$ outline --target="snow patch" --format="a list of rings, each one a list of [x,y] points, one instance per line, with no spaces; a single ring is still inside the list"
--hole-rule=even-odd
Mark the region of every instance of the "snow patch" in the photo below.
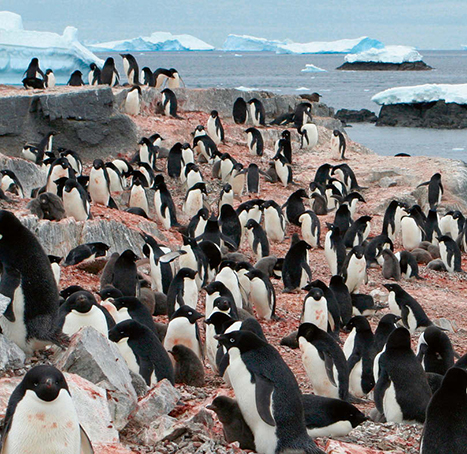
[[[448,103],[467,104],[467,84],[426,84],[417,86],[391,88],[376,94],[372,97],[372,101],[380,105],[407,104],[426,102],[434,102],[442,100]]]
[[[326,70],[318,67],[312,64],[306,64],[306,66],[305,68],[300,71],[302,72],[327,72]]]
[[[179,35],[173,35],[168,32],[155,32],[147,37],[139,37],[123,40],[92,44],[87,46],[95,52],[105,52],[109,51],[124,52],[132,52],[177,51],[207,51],[214,50],[214,47],[203,41],[193,36],[185,34]]]
[[[385,46],[380,41],[366,37],[362,37],[354,39],[346,39],[329,42],[321,42],[295,43],[289,40],[280,41],[243,35],[238,35],[230,34],[227,38],[223,46],[223,51],[266,51],[280,53],[300,54],[329,53],[359,53],[374,48],[382,48]]]
[[[399,64],[406,62],[415,62],[422,61],[422,56],[415,48],[407,46],[387,46],[380,49],[376,48],[370,49],[366,51],[355,54],[347,55],[345,57],[345,61],[349,63],[362,62],[388,63]]]
[[[79,69],[85,76],[89,71],[89,65],[94,62],[100,66],[104,63],[78,41],[78,30],[74,27],[66,27],[62,35],[56,33],[25,30],[23,29],[21,16],[8,12],[0,12],[0,84],[20,84],[24,73],[33,57],[38,57],[41,69],[45,72],[46,69],[51,68],[55,75],[57,83],[63,84],[67,82],[72,72]]]

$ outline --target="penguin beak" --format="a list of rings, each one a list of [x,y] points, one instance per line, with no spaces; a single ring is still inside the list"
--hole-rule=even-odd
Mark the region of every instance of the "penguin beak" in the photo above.
[[[45,381],[45,385],[47,389],[51,389],[53,385],[53,380],[50,378],[49,378]]]

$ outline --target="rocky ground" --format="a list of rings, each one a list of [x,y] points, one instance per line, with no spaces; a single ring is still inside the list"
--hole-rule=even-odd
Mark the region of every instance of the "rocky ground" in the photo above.
[[[203,408],[219,394],[233,396],[233,392],[206,366],[206,387],[198,388],[176,385],[180,395],[169,412],[146,424],[133,415],[127,419],[131,421],[120,431],[120,444],[111,444],[109,439],[95,451],[99,454],[111,453],[238,453],[242,452],[235,444],[227,445],[223,439],[221,427],[215,416]],[[418,184],[429,179],[433,173],[441,171],[446,190],[440,211],[455,207],[467,212],[466,201],[461,198],[464,187],[461,180],[466,170],[458,162],[423,157],[403,158],[377,156],[364,147],[348,140],[347,162],[355,172],[366,201],[358,210],[357,216],[372,215],[372,235],[380,234],[384,210],[391,199],[398,198],[414,203],[426,204],[426,188],[415,189]],[[463,355],[467,350],[467,316],[464,309],[467,304],[467,278],[462,274],[450,274],[432,271],[421,265],[420,273],[424,280],[408,280],[401,283],[402,287],[418,300],[432,319],[447,318],[454,328],[450,337],[458,354]],[[381,424],[366,422],[340,441],[318,439],[317,443],[328,453],[340,454],[393,452],[411,454],[417,452],[422,425]],[[268,339],[279,351],[296,376],[303,392],[311,392],[312,388],[302,365],[300,351],[278,345],[280,340],[298,327],[304,292],[282,294],[282,282],[273,281],[277,297],[276,313],[280,319],[261,323]],[[260,197],[283,204],[292,192],[301,187],[307,187],[318,167],[325,162],[336,164],[341,163],[330,152],[331,130],[319,126],[319,145],[311,152],[299,151],[298,134],[293,132],[294,163],[293,167],[295,186],[286,187],[262,180]],[[190,132],[199,124],[206,125],[208,114],[200,112],[181,112],[182,120],[151,115],[147,108],[141,115],[133,118],[142,137],[158,132],[165,140],[164,145],[169,148],[176,142],[191,142]],[[266,144],[265,157],[249,156],[244,127],[224,118],[226,143],[219,146],[220,152],[227,152],[244,164],[255,162],[265,170],[273,153],[273,142],[283,128],[262,128]],[[79,266],[62,269],[61,288],[77,283],[95,293],[99,287],[99,277],[84,270]],[[131,229],[138,229],[141,219],[130,214],[93,205],[92,212],[95,220],[114,220]],[[310,252],[310,265],[314,278],[329,282],[330,274],[322,249],[318,248]],[[368,284],[360,288],[361,293],[373,292],[383,302],[386,297],[381,268],[370,268]],[[208,201],[214,210],[221,183],[212,179],[209,166],[201,163],[201,169],[209,189]],[[168,185],[173,195],[180,215],[179,220],[183,225],[190,220],[181,211],[184,190],[178,182],[168,179]],[[285,242],[271,244],[273,254],[283,257],[289,248],[291,235],[300,229],[289,224]],[[158,224],[166,244],[175,249],[181,244],[181,235],[175,230],[166,231]],[[12,209],[18,214],[27,214],[26,202],[13,197],[13,203],[1,202],[3,208]],[[323,243],[326,221],[331,222],[335,214],[320,217]],[[367,414],[375,406],[369,399],[358,407]],[[254,262],[251,251],[245,241],[240,250]],[[370,321],[373,327],[388,310],[384,310]],[[203,290],[200,295],[198,308],[203,312],[204,296]],[[26,370],[22,368],[15,373],[5,372],[5,376],[20,375]],[[164,168],[166,160],[159,160],[158,167]],[[130,150],[121,150],[121,156],[126,156]],[[244,194],[241,201],[247,200],[251,196]],[[139,414],[143,411],[140,397]],[[401,251],[401,245],[396,243],[396,249]],[[59,224],[68,225],[66,219]],[[466,256],[462,263],[466,269]],[[3,398],[1,408],[7,404]],[[418,334],[413,339],[415,347]],[[153,210],[149,215],[154,219]]]

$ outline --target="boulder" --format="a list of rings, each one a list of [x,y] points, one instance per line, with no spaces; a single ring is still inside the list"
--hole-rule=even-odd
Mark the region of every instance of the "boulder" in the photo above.
[[[24,364],[26,357],[24,351],[13,342],[6,337],[0,333],[0,372],[8,370],[21,368]]]
[[[10,397],[13,392],[22,379],[21,377],[6,377],[0,379],[0,419],[3,419],[5,417],[6,411]]]
[[[118,112],[114,105],[115,101],[111,87],[80,87],[75,89],[68,87],[60,87],[53,91],[39,92],[18,91],[17,95],[0,97],[0,151],[10,155],[19,156],[23,145],[28,142],[32,143],[39,142],[43,134],[51,130],[59,133],[54,140],[54,146],[70,148],[81,153],[84,158],[92,159],[99,157],[105,158],[112,154],[116,155],[122,151],[126,152],[136,148],[137,136],[136,126],[129,117]]]
[[[110,410],[115,428],[119,430],[126,426],[131,413],[137,408],[137,395],[133,387],[129,369],[117,346],[91,327],[86,327],[73,336],[69,348],[65,351],[57,351],[53,358],[53,362],[60,370],[76,374],[105,389],[108,397]]]
[[[403,451],[384,451],[371,449],[366,447],[354,444],[346,443],[334,440],[328,440],[325,447],[326,454],[403,454]]]
[[[374,123],[377,121],[377,117],[375,113],[367,109],[356,110],[346,109],[341,109],[335,113],[335,118],[345,123]]]
[[[396,63],[374,62],[370,62],[358,61],[356,62],[346,62],[337,68],[337,70],[360,71],[422,71],[434,69],[422,61]]]

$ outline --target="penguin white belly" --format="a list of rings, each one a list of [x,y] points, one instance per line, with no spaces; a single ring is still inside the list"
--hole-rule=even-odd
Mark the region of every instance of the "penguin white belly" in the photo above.
[[[250,297],[251,287],[251,282],[249,278],[245,276],[247,270],[239,270],[237,273],[238,278],[240,286],[240,290],[242,294],[243,300],[248,301]]]
[[[171,102],[170,100],[166,101],[164,99],[163,103],[164,107],[164,112],[166,116],[170,116],[171,106]]]
[[[61,271],[60,265],[57,263],[52,263],[51,266],[55,281],[57,285],[57,287],[60,287],[60,283]]]
[[[396,301],[395,294],[396,293],[391,291],[388,296],[388,306],[391,313],[397,316],[401,316],[402,315],[401,310],[399,306]]]
[[[444,216],[439,222],[439,226],[438,224],[441,234],[444,235],[451,234],[451,221],[453,220],[452,216]]]
[[[365,396],[365,394],[362,389],[361,383],[362,375],[362,360],[360,359],[350,372],[349,377],[349,392],[356,396],[356,397],[361,398]]]
[[[232,160],[226,159],[222,160],[222,161],[220,165],[220,177],[223,183],[226,183],[233,168]]]
[[[343,347],[343,351],[346,359],[348,360],[351,355],[353,351],[355,342],[356,332],[355,328],[354,328],[349,335],[346,340]]]
[[[64,333],[70,336],[74,334],[84,327],[90,326],[96,329],[100,333],[106,337],[108,337],[108,329],[106,319],[103,312],[97,306],[92,306],[91,310],[87,313],[83,313],[73,310],[66,316],[63,328]]]
[[[454,271],[454,263],[453,256],[451,261],[448,260],[448,255],[446,246],[444,242],[440,242],[442,243],[439,243],[439,247],[440,255],[441,259],[446,267],[446,268],[449,273],[453,273]]]
[[[65,212],[67,217],[73,217],[77,221],[84,221],[88,219],[88,214],[78,191],[75,189],[71,189],[73,190],[69,192],[63,191],[63,201]]]
[[[249,131],[247,134],[247,141],[249,149],[250,154],[252,155],[256,155],[257,153],[257,142],[253,143],[253,136]]]
[[[60,166],[54,166],[50,175],[48,179],[46,188],[46,192],[52,192],[52,193],[57,195],[57,186],[54,181],[55,181],[63,177],[67,177],[68,179],[68,169],[64,169]]]
[[[332,384],[327,375],[324,361],[320,358],[318,350],[313,345],[300,337],[299,341],[300,349],[302,352],[302,362],[308,377],[313,387],[315,394],[321,396],[333,398],[339,398],[338,388]]]
[[[332,247],[330,238],[331,234],[329,231],[326,235],[325,240],[324,250],[325,252],[325,257],[329,267],[332,275],[336,275],[337,273],[337,255]]]
[[[312,228],[312,220],[310,216],[306,215],[301,217],[301,228],[303,240],[305,241],[311,246],[315,248],[318,246],[318,240],[317,235],[314,235]]]
[[[180,78],[178,74],[174,74],[173,77],[169,78],[168,77],[168,82],[167,84],[168,88],[172,89],[175,88],[180,88]]]
[[[230,178],[229,183],[231,184],[232,188],[234,194],[240,196],[243,194],[244,189],[246,180],[245,178],[245,174],[240,174],[234,176]]]
[[[126,307],[122,307],[121,309],[117,311],[117,315],[116,316],[115,321],[117,324],[123,321],[132,319]]]
[[[165,209],[165,213],[166,217],[162,215],[161,207],[162,205],[161,195],[160,191],[156,190],[154,194],[154,205],[155,207],[156,215],[159,220],[163,225],[164,228],[169,229],[170,229],[170,216],[168,210],[168,208]]]
[[[255,307],[258,318],[263,319],[269,320],[271,317],[271,311],[272,309],[269,305],[269,297],[268,292],[263,281],[258,278],[254,278],[251,282],[250,301]]]
[[[183,299],[186,305],[190,306],[191,308],[196,309],[198,300],[198,287],[196,281],[193,279],[184,279],[184,284]],[[179,303],[177,301],[176,305]]]
[[[229,377],[242,414],[246,422],[253,432],[256,450],[259,454],[275,454],[277,443],[278,442],[275,427],[266,424],[260,416],[256,404],[256,398],[255,385],[251,380],[251,375],[245,365],[237,348],[231,348],[229,351]]]
[[[79,421],[75,408],[70,395],[65,389],[61,389],[59,394],[54,401],[46,402],[38,398],[34,391],[28,389],[24,396],[17,405],[14,414],[11,428],[8,433],[7,441],[1,452],[5,454],[81,454],[81,441]]]
[[[215,119],[211,116],[209,116],[207,123],[207,131],[209,136],[209,138],[210,136],[217,146],[221,141],[217,133],[217,131],[215,123]]]
[[[275,163],[275,168],[279,179],[285,188],[288,184],[289,174],[289,170],[288,166],[284,165],[278,160],[276,160]]]
[[[412,250],[418,247],[422,240],[422,233],[415,220],[409,217],[404,217],[401,221],[401,225],[402,239],[403,247],[407,250]]]
[[[152,290],[156,291],[157,292],[163,292],[162,274],[161,267],[159,262],[156,264],[153,257],[153,253],[151,252],[152,256],[150,258],[150,266],[151,286]]]
[[[341,437],[345,436],[353,429],[352,424],[348,421],[338,421],[328,426],[323,427],[319,428],[307,429],[307,434],[313,438],[320,437]]]
[[[284,229],[280,218],[274,208],[266,208],[264,215],[264,219],[265,229],[267,236],[270,241],[275,241],[279,242],[283,241],[284,237]]]
[[[214,293],[210,295],[206,292],[205,307],[205,319],[208,319],[213,312],[214,312],[214,308],[213,304],[214,300],[218,298],[220,296],[219,292],[214,292]],[[209,326],[211,325],[206,325]]]
[[[56,84],[56,79],[53,73],[51,73],[47,75],[47,87],[50,88],[54,88]]]
[[[302,266],[300,281],[299,287],[302,288],[307,285],[309,281],[309,277],[307,273],[303,267]]]
[[[130,370],[138,375],[140,373],[140,369],[138,364],[134,353],[128,343],[128,338],[122,338],[117,344],[118,347],[121,354],[125,360]]]
[[[94,168],[91,171],[89,183],[89,191],[91,195],[91,200],[95,203],[107,205],[109,197],[109,192],[106,180],[102,172],[94,172]]]
[[[125,105],[125,112],[129,115],[137,116],[140,112],[140,103],[139,94],[138,90],[133,90],[128,93],[128,94],[126,98]]]
[[[350,260],[347,269],[347,274],[346,285],[350,293],[358,291],[359,286],[364,282],[366,274],[366,261],[364,257],[359,260],[354,254]]]
[[[380,372],[379,364],[379,360],[381,356],[384,352],[385,350],[385,346],[382,351],[377,354],[374,359],[373,366],[373,374],[375,382],[376,384],[379,378],[379,370]]]
[[[418,323],[417,322],[416,318],[411,308],[409,307],[408,306],[407,322],[409,330],[411,333],[412,334],[416,332]]]
[[[301,323],[311,323],[315,325],[324,331],[327,331],[328,319],[328,312],[326,302],[323,297],[318,303],[313,298],[309,297],[305,302],[305,307]]]
[[[250,119],[252,120],[252,124],[255,126],[260,126],[259,118],[259,114],[257,117],[256,112],[256,108],[254,104],[250,104],[249,107],[249,111]]]
[[[186,185],[188,189],[194,186],[195,184],[203,182],[203,179],[201,174],[202,173],[193,171],[188,174],[188,177],[186,181]]]
[[[216,358],[218,346],[218,341],[214,337],[216,334],[215,329],[213,325],[206,325],[206,333],[205,348],[206,356],[210,365],[214,372],[218,372],[217,364],[216,363]]]
[[[167,351],[171,350],[173,346],[179,344],[184,345],[192,350],[202,362],[203,360],[199,342],[196,336],[196,326],[192,324],[184,317],[179,317],[174,319],[169,323],[165,339],[164,340],[164,347]]]
[[[185,202],[184,201],[183,210],[188,216],[194,216],[199,210],[203,208],[204,201],[202,192],[198,190],[193,190],[195,191],[190,191]]]
[[[130,194],[129,207],[137,207],[143,209],[147,215],[149,212],[149,208],[145,190],[143,186],[133,186]]]
[[[307,124],[307,125],[303,127],[306,128],[307,134],[307,142],[308,142],[304,148],[310,150],[314,148],[318,143],[318,131],[316,125],[312,124]]]
[[[340,157],[339,148],[339,137],[337,136],[332,135],[331,138],[331,151],[333,155],[335,158],[339,158]]]
[[[242,300],[241,291],[240,293],[238,278],[233,270],[228,267],[224,267],[216,276],[216,280],[221,282],[231,291],[234,298],[235,303],[237,307],[241,308],[243,307]]]
[[[22,155],[24,159],[29,160],[35,163],[37,158],[36,154],[31,152],[30,149],[31,148],[23,148],[22,151]]]
[[[195,162],[194,157],[193,150],[192,152],[191,148],[187,148],[182,150],[182,160],[185,166],[190,163],[194,163]]]
[[[196,271],[198,270],[198,264],[195,256],[193,251],[190,246],[183,246],[179,249],[186,252],[186,254],[181,255],[178,260],[179,260],[179,268],[181,269],[186,267]]]
[[[110,188],[111,192],[119,192],[123,191],[123,187],[121,178],[113,171],[109,169],[108,173],[110,182]]]
[[[391,382],[384,395],[383,400],[383,409],[385,417],[388,422],[400,423],[403,422],[403,414],[399,404],[397,401],[396,396],[395,388],[393,382]]]

